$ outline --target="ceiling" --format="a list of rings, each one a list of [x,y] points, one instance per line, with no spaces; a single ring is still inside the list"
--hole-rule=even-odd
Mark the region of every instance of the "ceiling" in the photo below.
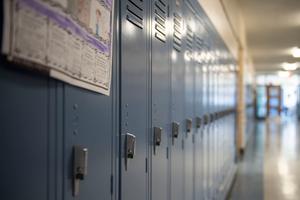
[[[300,58],[294,58],[291,54],[291,49],[296,46],[300,47],[300,0],[240,0],[242,7],[246,26],[248,47],[253,60],[256,71],[273,71],[281,69],[281,64],[285,62],[293,63],[294,62],[300,62]]]

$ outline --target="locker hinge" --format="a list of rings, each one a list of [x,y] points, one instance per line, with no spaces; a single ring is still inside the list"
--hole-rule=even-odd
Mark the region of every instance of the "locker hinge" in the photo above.
[[[110,180],[110,192],[112,196],[113,194],[113,175],[111,175]]]

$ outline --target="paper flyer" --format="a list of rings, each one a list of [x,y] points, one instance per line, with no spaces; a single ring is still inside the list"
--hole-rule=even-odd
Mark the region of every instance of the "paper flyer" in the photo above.
[[[113,6],[113,0],[5,0],[4,26],[2,52],[8,55],[13,60],[22,60],[26,63],[25,68],[29,63],[49,71],[49,75],[53,77],[71,84],[101,93],[107,95],[111,94],[110,93],[112,62]]]

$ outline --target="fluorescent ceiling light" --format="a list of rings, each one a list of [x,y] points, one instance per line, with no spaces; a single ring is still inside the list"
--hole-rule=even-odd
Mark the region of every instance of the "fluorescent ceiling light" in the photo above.
[[[281,65],[284,70],[288,71],[292,71],[297,69],[298,67],[298,63],[288,63],[284,62],[286,63],[282,63],[282,65]]]
[[[293,57],[298,58],[300,58],[300,48],[296,47],[294,47],[294,49],[293,47],[291,51],[293,56]]]
[[[278,76],[284,78],[286,78],[290,76],[290,72],[288,71],[278,71]]]

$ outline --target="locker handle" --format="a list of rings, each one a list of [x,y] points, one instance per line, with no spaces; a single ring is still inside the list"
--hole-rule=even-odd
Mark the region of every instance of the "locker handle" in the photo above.
[[[163,129],[159,127],[154,127],[154,142],[155,146],[160,146],[162,138],[162,131]]]
[[[163,129],[159,127],[154,127],[154,139],[153,137],[154,141],[154,146],[153,144],[154,148],[154,154],[156,154],[156,148],[157,150],[156,146],[160,146],[161,145],[162,137],[162,133]]]
[[[213,115],[214,121],[218,120],[218,116],[216,111],[214,114],[213,112]]]
[[[73,196],[78,196],[79,192],[79,187],[80,181],[84,180],[86,175],[87,175],[88,155],[88,149],[84,147],[77,145],[76,144],[73,148],[73,189]]]
[[[196,127],[197,129],[201,128],[202,120],[202,118],[200,117],[196,117]]]
[[[207,125],[209,122],[209,117],[206,113],[204,116],[204,125]]]
[[[175,122],[172,122],[172,137],[174,138],[178,138],[179,132],[179,125],[180,127],[179,123]]]
[[[214,120],[214,114],[212,112],[209,116],[211,124]]]
[[[219,120],[221,117],[220,112],[217,112],[216,114],[216,118]]]
[[[136,139],[135,135],[128,133],[126,133],[125,140],[125,155],[126,153],[125,157],[129,159],[133,159],[135,154],[135,147]]]
[[[133,159],[135,154],[136,142],[136,136],[132,134],[128,133],[126,133],[125,136],[125,144],[124,146],[125,150],[124,148],[125,154],[124,158],[125,160],[125,170],[127,170],[128,164],[128,159]]]
[[[187,133],[190,133],[192,129],[192,119],[188,118],[190,119],[186,119],[186,129]]]

